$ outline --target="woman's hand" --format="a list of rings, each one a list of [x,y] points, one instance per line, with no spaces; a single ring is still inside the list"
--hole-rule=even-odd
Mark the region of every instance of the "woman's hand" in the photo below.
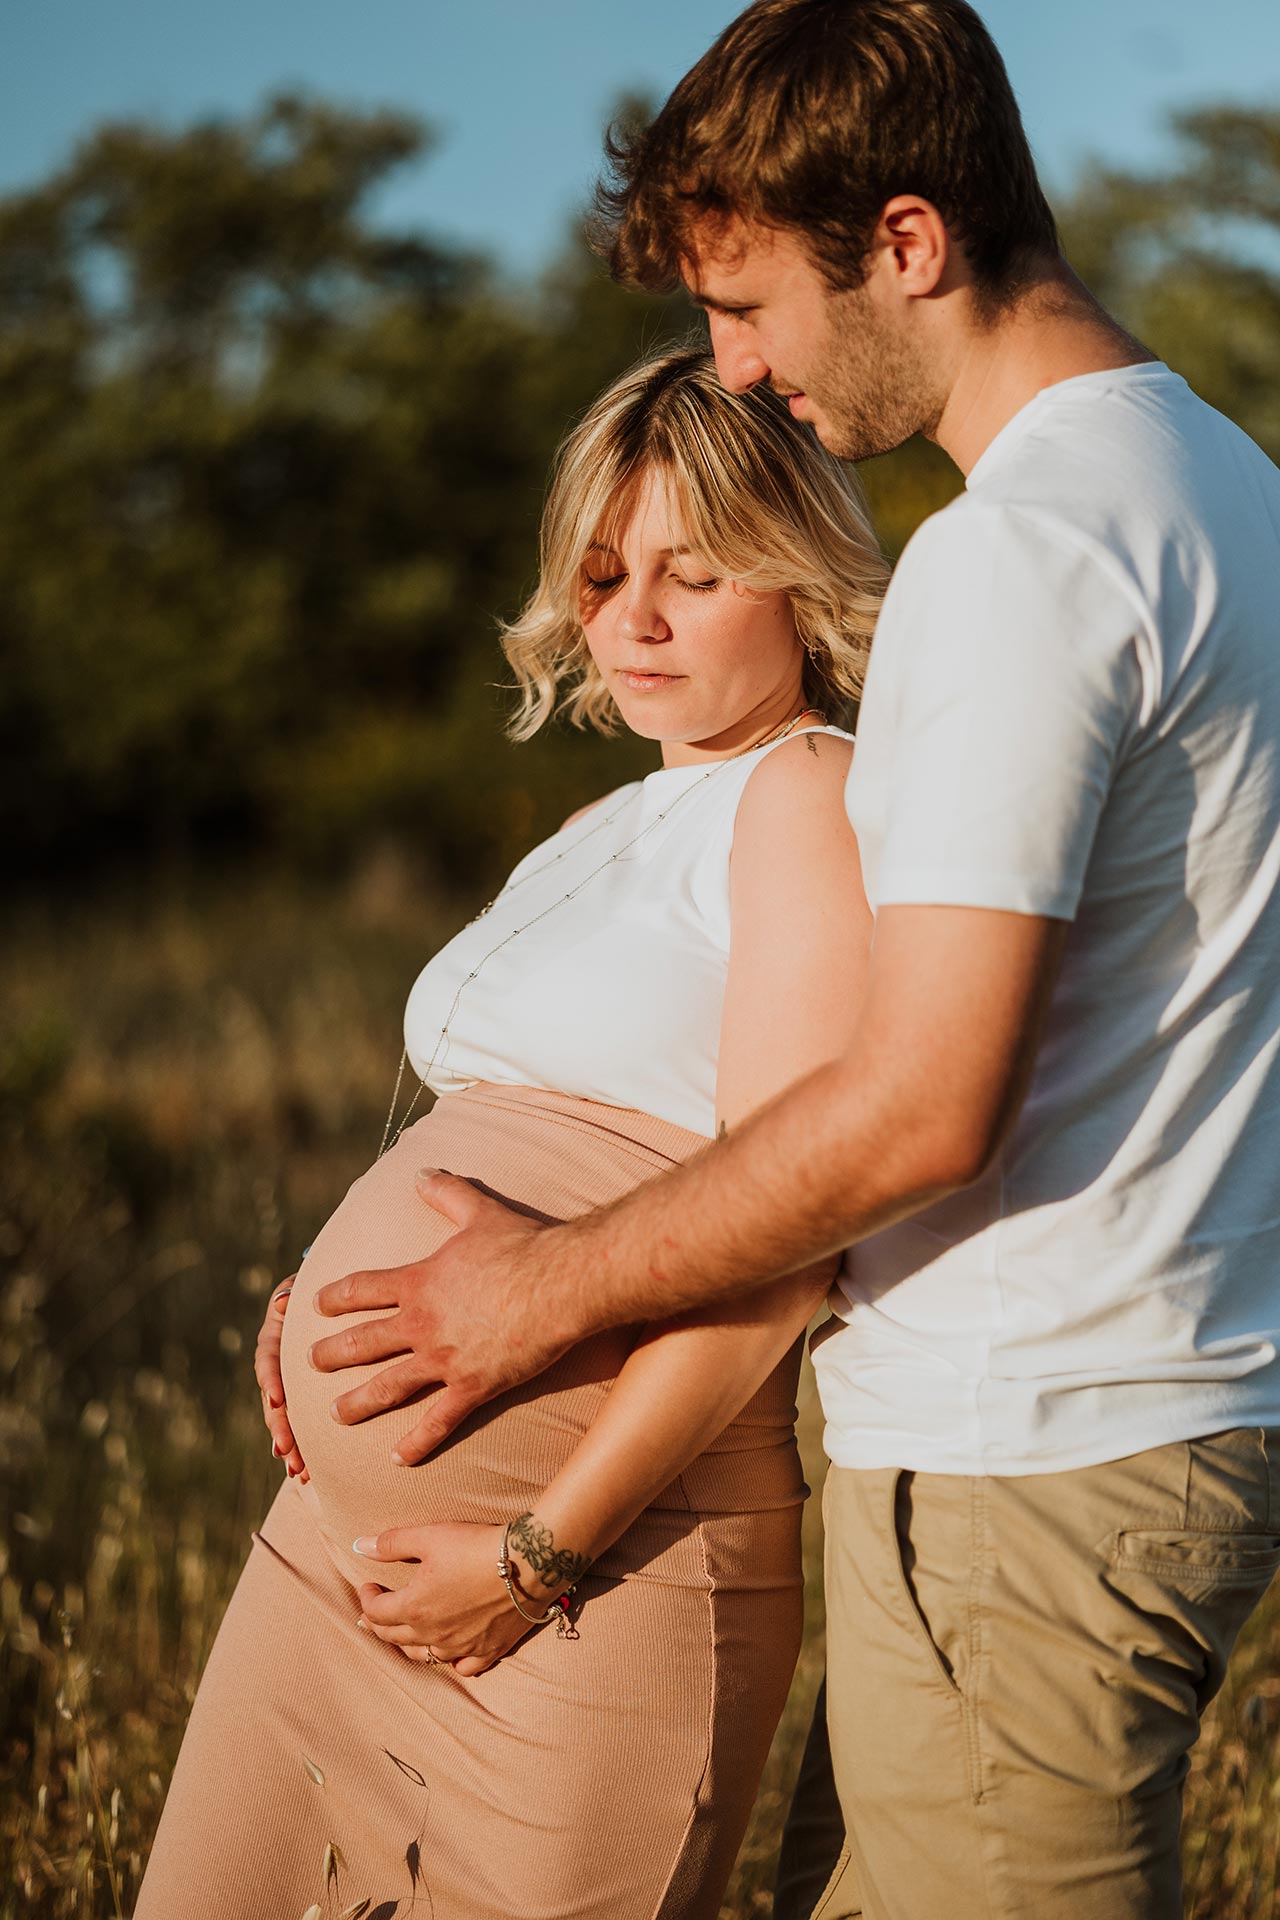
[[[304,1483],[310,1478],[293,1435],[286,1410],[280,1362],[283,1320],[296,1273],[279,1285],[271,1296],[255,1350],[254,1371],[261,1390],[264,1420],[272,1437],[274,1455],[284,1460],[290,1477],[298,1475]]]
[[[502,1527],[459,1523],[439,1523],[417,1527],[392,1528],[355,1542],[355,1549],[370,1560],[410,1562],[415,1568],[406,1586],[390,1592],[371,1582],[358,1589],[365,1624],[378,1638],[401,1649],[412,1660],[451,1663],[459,1675],[469,1678],[486,1670],[512,1649],[531,1629],[510,1602],[497,1570]],[[531,1611],[539,1610],[537,1602],[528,1602]]]

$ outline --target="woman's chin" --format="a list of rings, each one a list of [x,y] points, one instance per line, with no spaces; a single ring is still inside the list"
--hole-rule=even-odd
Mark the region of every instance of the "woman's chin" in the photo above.
[[[675,713],[671,705],[659,694],[639,696],[617,701],[619,711],[629,731],[664,748],[699,747],[702,742],[714,739],[728,724],[717,720],[694,719]]]

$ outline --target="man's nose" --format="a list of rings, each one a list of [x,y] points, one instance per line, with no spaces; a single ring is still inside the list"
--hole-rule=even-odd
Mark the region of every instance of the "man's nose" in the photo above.
[[[745,392],[768,377],[770,369],[746,327],[729,316],[718,315],[713,311],[709,316],[712,347],[718,376],[726,389],[735,393]]]

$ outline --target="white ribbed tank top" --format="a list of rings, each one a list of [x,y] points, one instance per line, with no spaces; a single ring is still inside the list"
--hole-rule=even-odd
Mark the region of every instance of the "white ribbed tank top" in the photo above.
[[[737,808],[749,778],[780,739],[723,762],[661,769],[613,793],[524,856],[487,913],[466,927],[423,968],[408,997],[404,1035],[411,1065],[436,1093],[454,1092],[480,1081],[543,1088],[642,1111],[711,1138],[715,1131],[717,1058],[730,943],[729,866]],[[819,726],[814,730],[853,740],[843,729]]]

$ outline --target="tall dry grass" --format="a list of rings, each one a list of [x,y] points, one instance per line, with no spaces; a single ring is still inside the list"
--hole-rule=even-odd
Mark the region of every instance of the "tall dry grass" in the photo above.
[[[463,918],[388,859],[345,888],[297,890],[285,877],[226,878],[197,896],[66,904],[10,920],[0,970],[0,1562],[0,1920],[129,1915],[195,1686],[254,1525],[266,1509],[279,1475],[261,1425],[249,1358],[267,1292],[376,1148],[394,1070],[402,996],[425,952]],[[1280,1694],[1274,1606],[1253,1621],[1192,1764],[1187,1834],[1188,1914],[1199,1920],[1267,1920],[1276,1914]],[[766,1914],[776,1844],[822,1662],[817,1501],[807,1515],[811,1631],[723,1918]],[[812,1482],[821,1474],[817,1420],[809,1387],[801,1423]]]

